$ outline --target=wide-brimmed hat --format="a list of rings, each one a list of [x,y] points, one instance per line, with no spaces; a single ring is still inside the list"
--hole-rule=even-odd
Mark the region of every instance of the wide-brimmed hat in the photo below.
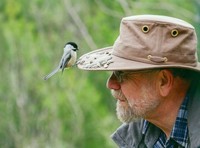
[[[120,33],[113,46],[100,49],[90,52],[81,56],[77,62],[78,68],[85,70],[133,70],[131,71],[158,68],[167,68],[171,67],[176,68],[182,68],[194,70],[200,72],[200,63],[198,62],[197,51],[197,38],[194,27],[190,24],[182,20],[175,18],[166,16],[154,15],[138,15],[122,18],[120,26]]]

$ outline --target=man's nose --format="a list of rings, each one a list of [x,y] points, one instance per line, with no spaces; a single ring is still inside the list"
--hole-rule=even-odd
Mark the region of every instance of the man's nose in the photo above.
[[[120,84],[117,79],[115,75],[113,74],[108,78],[107,83],[107,88],[117,90],[119,90],[121,86],[120,85]]]

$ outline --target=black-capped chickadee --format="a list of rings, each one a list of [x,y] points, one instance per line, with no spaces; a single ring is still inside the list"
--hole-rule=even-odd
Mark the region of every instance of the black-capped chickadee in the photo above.
[[[77,54],[76,52],[78,49],[78,47],[76,43],[72,42],[69,42],[65,44],[64,48],[64,52],[61,59],[59,64],[57,68],[51,72],[51,73],[44,77],[44,80],[46,80],[50,78],[52,76],[59,71],[62,71],[63,72],[65,68],[68,68],[72,66],[76,63],[77,58]]]

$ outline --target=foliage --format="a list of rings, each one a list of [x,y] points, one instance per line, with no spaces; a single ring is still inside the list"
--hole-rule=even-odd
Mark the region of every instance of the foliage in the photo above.
[[[1,0],[0,5],[0,38],[1,42],[0,49],[1,50],[0,59],[1,76],[0,83],[0,147],[7,147],[67,147],[71,148],[80,147],[86,148],[91,147],[115,147],[115,144],[110,140],[109,136],[120,124],[115,116],[115,103],[105,85],[109,73],[103,72],[88,72],[80,71],[75,67],[66,71],[62,74],[58,74],[47,81],[43,81],[43,76],[52,70],[59,62],[63,46],[66,41],[76,41],[80,47],[79,56],[89,51],[99,48],[112,45],[118,34],[120,19],[124,16],[148,13],[169,15],[184,19],[198,26],[200,5],[198,1],[184,0],[140,0],[142,1],[118,0],[109,1],[105,0],[100,1],[84,0],[86,1],[77,0],[37,0],[33,1],[21,0]],[[197,27],[198,34],[200,32],[199,27]]]

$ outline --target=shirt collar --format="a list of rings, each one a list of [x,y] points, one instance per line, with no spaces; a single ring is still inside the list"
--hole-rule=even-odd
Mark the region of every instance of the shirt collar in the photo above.
[[[188,95],[187,95],[184,100],[180,107],[176,120],[171,133],[170,137],[176,141],[178,143],[184,147],[187,147],[188,143],[188,130],[187,121],[188,113],[187,109],[188,99],[189,98]]]

